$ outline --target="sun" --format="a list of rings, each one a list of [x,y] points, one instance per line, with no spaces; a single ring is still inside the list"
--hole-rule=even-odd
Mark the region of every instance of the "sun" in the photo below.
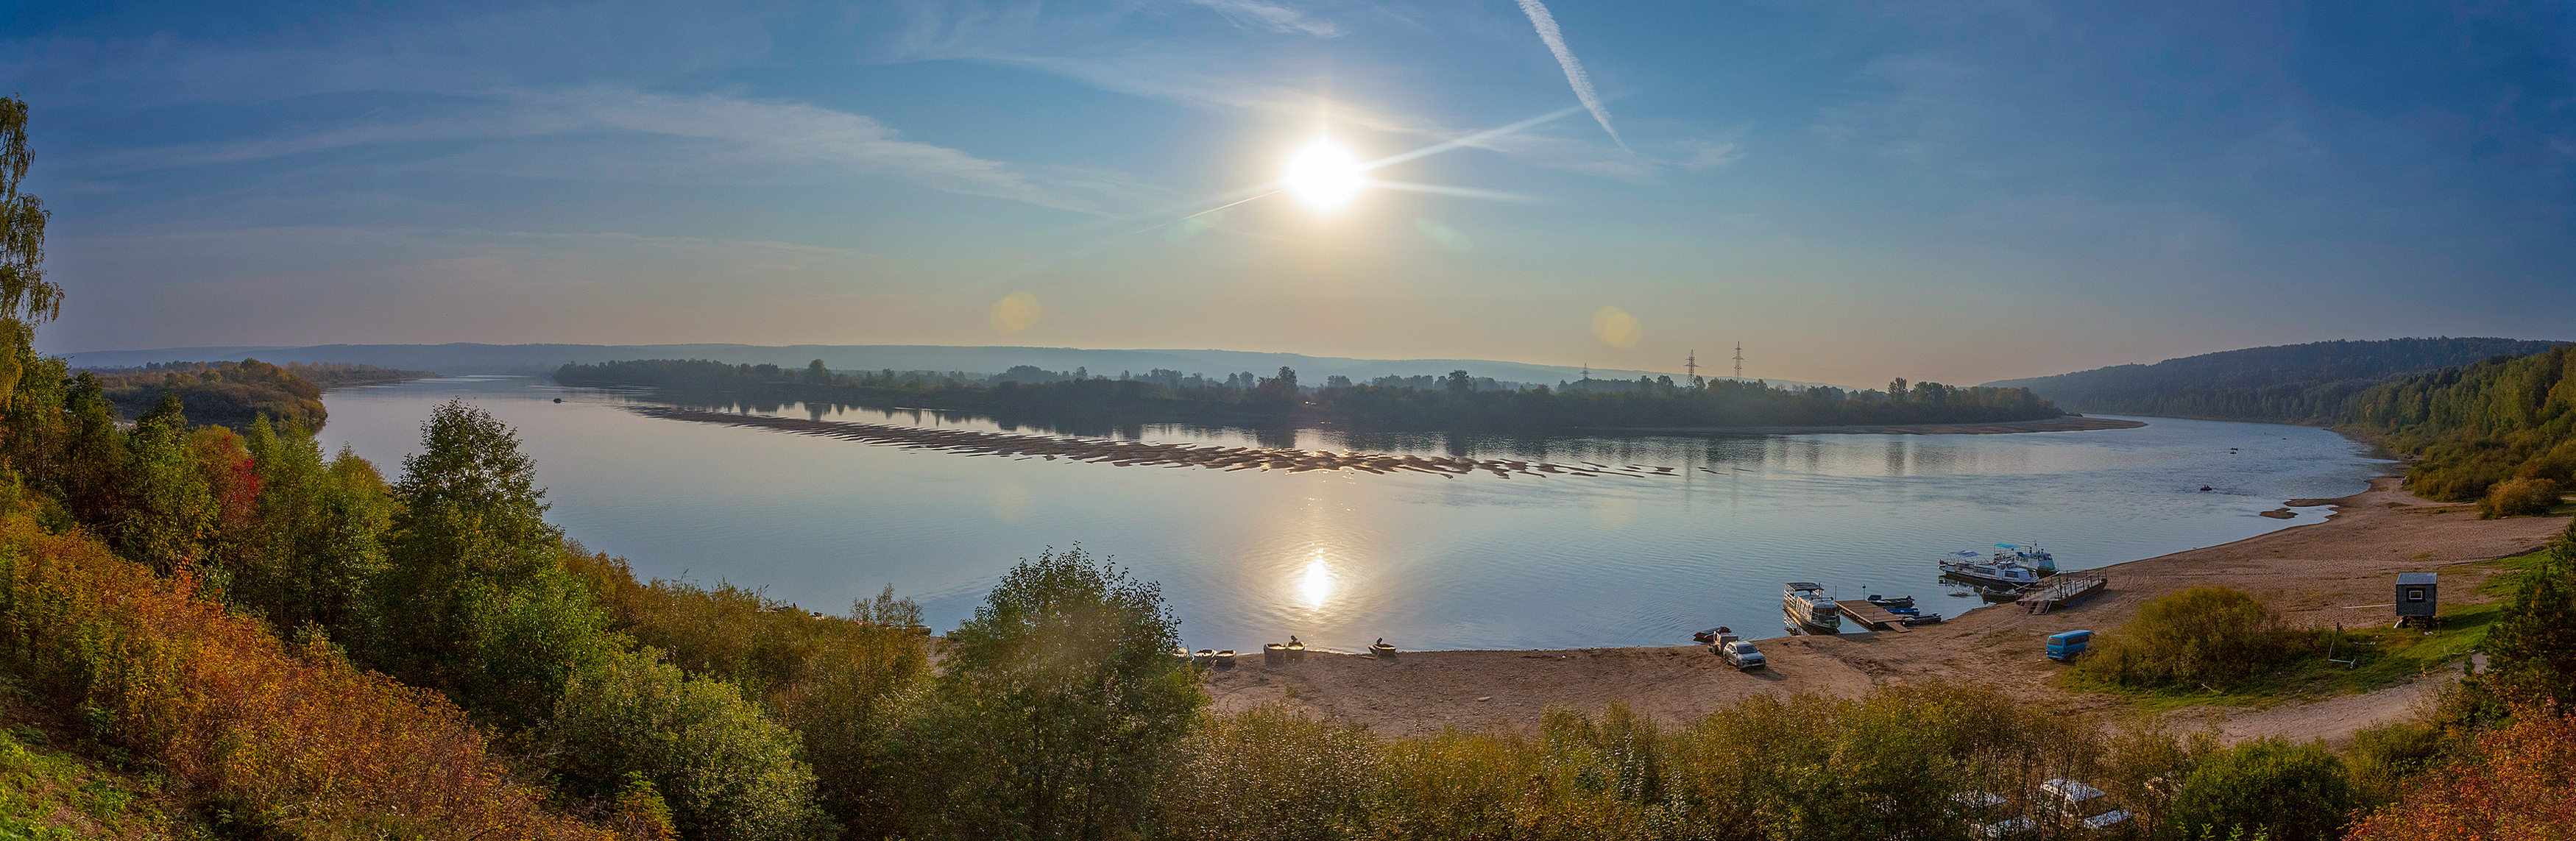
[[[1345,148],[1327,138],[1320,138],[1293,155],[1288,161],[1282,181],[1286,188],[1311,207],[1320,210],[1331,210],[1348,202],[1363,186],[1362,170],[1358,160]]]

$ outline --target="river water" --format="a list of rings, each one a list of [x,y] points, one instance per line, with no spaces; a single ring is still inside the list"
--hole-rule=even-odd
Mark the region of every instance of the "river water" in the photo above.
[[[558,387],[541,378],[456,377],[331,392],[324,446],[350,445],[394,477],[433,405],[461,396],[516,427],[553,505],[550,517],[588,547],[629,558],[639,575],[764,588],[773,597],[832,614],[888,585],[920,602],[935,628],[954,627],[1017,558],[1079,545],[1161,585],[1190,647],[1253,649],[1295,634],[1313,646],[1356,651],[1378,637],[1405,649],[1530,648],[1687,644],[1691,631],[1723,624],[1759,637],[1779,634],[1782,581],[1818,581],[1842,596],[1914,594],[1925,610],[1956,615],[1981,600],[1940,582],[1932,561],[1948,552],[2036,541],[2070,571],[2209,546],[2316,520],[2323,508],[2284,522],[2256,515],[2293,498],[2349,495],[2386,468],[2353,442],[2318,428],[2149,418],[2141,429],[2003,435],[1497,438],[1141,427],[1111,433],[1148,440],[1670,466],[1677,475],[1653,477],[1240,472],[970,456],[635,415],[650,395]],[[742,409],[826,420],[1004,430],[992,421],[913,412],[790,406]]]

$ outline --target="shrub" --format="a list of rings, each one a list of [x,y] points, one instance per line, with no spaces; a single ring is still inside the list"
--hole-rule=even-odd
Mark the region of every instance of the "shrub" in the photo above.
[[[2135,618],[2097,643],[2095,651],[2080,667],[2090,674],[2120,685],[2143,688],[2209,686],[2216,689],[2259,675],[2310,652],[2313,636],[2284,627],[2276,615],[2249,594],[2224,587],[2196,587],[2146,602]]]
[[[2482,517],[2488,519],[2516,516],[2545,514],[2559,501],[2560,493],[2556,481],[2543,478],[2520,478],[2501,481],[2492,486],[2480,502]]]
[[[2275,841],[2326,841],[2340,837],[2341,829],[2358,803],[2346,765],[2320,742],[2294,744],[2276,737],[2245,742],[2208,756],[2186,777],[2176,798],[2173,824],[2187,831],[2245,829],[2265,834]]]
[[[51,535],[21,515],[0,515],[0,652],[61,708],[87,703],[102,711],[103,738],[125,747],[185,788],[206,794],[238,821],[286,837],[409,837],[439,839],[605,839],[607,833],[542,809],[539,794],[516,783],[474,726],[444,699],[350,665],[321,639],[289,650],[254,619],[239,617],[195,593],[192,578],[159,576],[141,565],[117,559],[84,535]]]
[[[1358,836],[1366,829],[1365,794],[1378,769],[1382,743],[1363,728],[1322,721],[1285,709],[1263,708],[1227,716],[1211,716],[1201,720],[1179,747],[1180,754],[1157,793],[1157,823],[1169,837],[1213,841],[1322,841]]]
[[[572,794],[586,799],[607,800],[624,795],[651,812],[654,794],[667,805],[671,823],[686,838],[734,841],[811,838],[829,834],[812,801],[814,773],[795,757],[796,736],[765,717],[728,682],[686,676],[679,668],[658,661],[659,651],[647,650],[610,657],[596,672],[576,677],[567,687],[547,728],[556,766]]]
[[[2400,786],[2410,778],[2436,764],[2449,744],[2438,728],[2410,722],[2393,723],[2363,728],[2355,733],[2347,754],[2355,782],[2375,800],[2384,802],[2396,799],[2401,793]]]
[[[2526,707],[2515,712],[2510,725],[2482,734],[2462,761],[2424,773],[2410,782],[2402,798],[2373,812],[2352,827],[2352,841],[2414,841],[2418,839],[2491,839],[2495,841],[2538,841],[2568,838],[2569,827],[2576,827],[2576,799],[2567,795],[2576,788],[2576,717],[2543,707]]]

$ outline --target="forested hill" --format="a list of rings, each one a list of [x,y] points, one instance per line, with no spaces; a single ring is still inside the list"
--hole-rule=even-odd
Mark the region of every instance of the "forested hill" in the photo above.
[[[2394,448],[2423,457],[2409,470],[2408,488],[2433,499],[2487,498],[2491,514],[2547,510],[2576,479],[2576,344],[2520,357],[2491,359],[2410,377],[2373,387],[2351,400],[2344,421],[2354,428],[2385,434]]]
[[[2363,341],[2336,341],[2235,350],[2167,360],[2151,365],[2123,365],[2053,376],[1992,382],[1995,387],[2024,387],[2070,411],[2230,420],[2299,423],[2341,422],[2346,403],[2366,389],[2407,376],[2470,364],[2494,357],[2528,355],[2562,346],[2563,342],[2507,339],[2442,337]]]
[[[389,369],[363,365],[290,363],[284,367],[246,358],[240,362],[181,362],[155,363],[137,367],[88,369],[81,372],[95,379],[99,391],[123,415],[136,418],[153,409],[168,395],[177,395],[188,418],[247,431],[261,414],[278,424],[299,424],[308,429],[319,429],[327,416],[319,397],[323,391],[338,387],[393,382],[432,376],[431,372]]]

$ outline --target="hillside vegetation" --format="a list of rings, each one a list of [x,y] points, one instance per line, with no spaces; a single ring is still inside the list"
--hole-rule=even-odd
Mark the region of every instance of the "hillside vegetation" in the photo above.
[[[2371,387],[2409,375],[2466,365],[2497,356],[2522,356],[2562,346],[2561,342],[2446,337],[2361,341],[2338,341],[2244,349],[2172,359],[2150,365],[2121,365],[2061,375],[1993,382],[1990,387],[2023,387],[2071,411],[2243,421],[2328,424],[2342,421],[2350,399]]]
[[[301,424],[310,429],[319,429],[328,416],[319,398],[324,390],[346,386],[394,382],[431,376],[429,372],[397,370],[364,365],[291,363],[282,367],[248,358],[238,362],[183,362],[159,363],[133,368],[90,369],[82,373],[96,378],[96,387],[124,416],[138,416],[159,406],[167,395],[175,395],[190,418],[246,431],[256,418],[265,415],[277,424]]]
[[[1224,381],[1160,370],[1119,380],[1033,370],[990,378],[911,372],[837,372],[816,361],[802,370],[693,360],[642,360],[561,367],[554,376],[559,384],[595,387],[657,387],[677,401],[756,400],[947,409],[1023,419],[1064,419],[1109,423],[1191,422],[1278,426],[1338,425],[1374,429],[1532,430],[1983,422],[2045,419],[2065,413],[2022,388],[1961,387],[1897,380],[1886,390],[1855,392],[1829,387],[1789,390],[1754,382],[1719,380],[1693,386],[1666,378],[1612,381],[1585,380],[1561,391],[1543,386],[1507,390],[1458,370],[1443,378],[1386,378],[1364,385],[1335,377],[1319,387],[1301,384],[1295,371],[1282,367],[1273,378],[1230,374]]]
[[[2422,457],[2408,474],[2408,488],[2429,498],[2459,500],[2480,498],[2499,490],[2539,502],[2544,510],[2576,476],[2576,345],[2514,358],[2495,359],[2410,377],[2368,389],[2350,400],[2342,419],[2354,428],[2387,435],[2393,448]],[[2537,513],[2518,510],[2495,510],[2490,513]]]

